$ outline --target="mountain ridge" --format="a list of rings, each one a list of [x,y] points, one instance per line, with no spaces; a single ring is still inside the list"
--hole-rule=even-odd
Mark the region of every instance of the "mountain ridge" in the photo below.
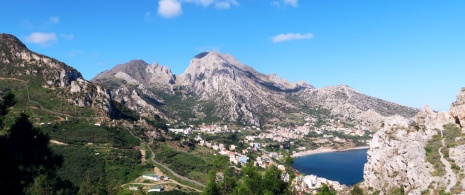
[[[314,109],[320,107],[331,110],[331,115],[342,115],[362,121],[367,121],[371,125],[380,124],[386,116],[397,114],[408,118],[414,116],[418,109],[411,108],[362,94],[345,85],[328,87],[317,89],[313,86],[305,82],[292,83],[274,74],[263,74],[237,60],[232,55],[215,52],[203,52],[194,56],[189,65],[182,74],[176,75],[166,70],[164,74],[160,71],[154,72],[152,76],[159,75],[160,82],[155,85],[148,85],[132,72],[119,71],[116,67],[110,70],[101,73],[91,80],[106,85],[112,83],[130,91],[120,94],[128,99],[130,93],[142,95],[147,94],[158,102],[167,102],[158,94],[162,93],[182,96],[180,100],[182,102],[189,98],[194,98],[197,104],[189,108],[191,113],[189,118],[197,120],[208,115],[218,116],[217,120],[244,124],[263,125],[273,121],[284,120],[289,113],[297,113],[302,112],[302,102]],[[168,116],[169,105],[159,106],[154,105],[146,109],[152,112],[164,113]],[[132,91],[126,86],[122,83],[133,83]],[[211,106],[206,104],[213,104],[214,108],[208,108],[209,112],[201,111]],[[363,100],[369,100],[369,106],[363,104]],[[127,62],[121,66],[131,66],[131,62]],[[355,98],[344,98],[348,95],[354,95]],[[180,116],[172,119],[182,120]],[[378,107],[371,110],[367,107]],[[117,76],[118,73],[125,76]],[[362,99],[357,102],[357,98]],[[327,106],[324,102],[329,102]],[[108,74],[109,71],[114,75]]]

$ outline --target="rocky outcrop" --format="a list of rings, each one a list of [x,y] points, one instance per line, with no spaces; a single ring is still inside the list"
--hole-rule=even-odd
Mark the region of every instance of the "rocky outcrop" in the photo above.
[[[41,76],[43,80],[43,86],[49,88],[53,88],[57,87],[62,88],[69,86],[72,82],[79,78],[82,78],[81,74],[75,69],[59,61],[43,55],[38,54],[29,50],[23,43],[14,36],[7,34],[0,34],[0,62],[2,65],[0,68],[3,72],[2,74],[13,77],[32,76]]]
[[[363,185],[380,191],[382,194],[386,194],[393,189],[402,187],[410,194],[421,194],[425,191],[430,190],[438,191],[444,188],[448,193],[458,179],[451,169],[450,162],[442,152],[453,143],[445,143],[445,137],[436,138],[436,144],[442,146],[434,151],[429,152],[437,152],[441,155],[441,160],[435,163],[445,167],[446,175],[435,177],[431,174],[435,171],[433,165],[427,161],[426,154],[426,148],[435,135],[444,136],[443,131],[451,131],[450,129],[444,130],[445,125],[450,124],[454,124],[458,119],[460,122],[460,113],[465,112],[465,107],[462,107],[463,89],[456,101],[452,106],[450,112],[434,112],[428,105],[417,114],[415,121],[407,121],[403,119],[385,120],[383,128],[378,131],[370,142],[368,153],[368,161],[365,165],[364,170],[364,180]],[[463,156],[463,144],[450,149],[450,158],[455,160],[458,166],[465,167]],[[460,137],[456,137],[454,142],[463,139]],[[465,186],[465,181],[460,181],[462,186]],[[445,132],[444,134],[450,134],[450,132]]]
[[[70,93],[61,94],[67,99],[70,104],[76,105],[82,107],[92,107],[100,116],[110,116],[113,111],[110,101],[111,96],[106,90],[99,86],[84,80],[80,72],[73,68],[57,60],[31,51],[18,39],[12,35],[6,34],[0,34],[0,75],[4,77],[28,80],[32,82],[39,82],[44,88],[63,89]]]
[[[453,103],[452,104],[451,108],[449,114],[450,112],[451,117],[453,117],[455,121],[455,123],[459,125],[463,128],[465,128],[465,88],[462,88],[460,92],[457,96],[457,100]]]
[[[367,187],[371,187],[384,193],[388,192],[392,189],[403,187],[407,191],[413,194],[420,194],[423,190],[427,189],[431,182],[435,180],[431,173],[433,170],[432,165],[425,161],[426,155],[425,148],[428,142],[437,131],[430,129],[417,129],[413,126],[408,126],[414,121],[410,121],[397,117],[388,118],[384,123],[384,127],[375,134],[369,144],[369,150],[367,154],[368,161],[365,165],[364,170],[364,180],[363,184]],[[429,112],[424,110],[421,112]]]

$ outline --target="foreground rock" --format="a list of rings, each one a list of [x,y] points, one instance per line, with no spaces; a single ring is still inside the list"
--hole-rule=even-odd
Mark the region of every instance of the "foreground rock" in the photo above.
[[[460,130],[451,137],[455,128],[459,127],[463,119],[463,114],[465,111],[465,90],[462,90],[458,95],[457,101],[453,103],[450,111],[437,113],[427,106],[420,112],[416,116],[416,121],[411,121],[392,118],[384,122],[384,127],[375,134],[369,145],[368,156],[368,161],[365,165],[364,170],[364,181],[362,184],[364,187],[379,191],[383,194],[388,194],[394,189],[403,188],[408,194],[422,194],[422,192],[427,192],[436,193],[442,190],[449,192],[455,190],[454,192],[462,191],[465,186],[465,182],[463,178],[458,178],[455,173],[451,168],[452,163],[460,167],[462,174],[465,167],[465,160],[463,156],[465,149],[464,142],[461,142],[463,135]],[[427,155],[433,156],[436,151],[441,158],[427,158]],[[444,173],[434,168],[443,168]],[[443,154],[449,150],[449,155]],[[450,125],[445,129],[445,125]],[[427,152],[425,148],[430,148]],[[448,148],[455,145],[456,147]],[[434,151],[430,150],[434,147]]]

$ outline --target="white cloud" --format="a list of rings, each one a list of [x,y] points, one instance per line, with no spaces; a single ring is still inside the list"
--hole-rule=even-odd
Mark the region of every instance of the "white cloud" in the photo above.
[[[50,23],[54,24],[58,24],[60,20],[58,16],[53,16],[55,17],[50,17],[49,20]]]
[[[172,18],[182,14],[182,10],[181,3],[177,0],[159,0],[158,14],[163,17],[168,18]]]
[[[215,0],[185,0],[185,2],[189,3],[193,3],[201,5],[205,7],[207,7],[211,5],[214,1]]]
[[[271,5],[278,8],[289,6],[296,7],[298,7],[298,0],[282,0],[280,1],[276,0],[271,2]]]
[[[74,35],[72,34],[61,34],[60,36],[65,39],[71,40],[74,39]]]
[[[284,4],[289,5],[293,7],[297,7],[298,5],[298,0],[283,0],[284,2]]]
[[[57,41],[57,37],[55,33],[47,33],[35,32],[26,37],[26,41],[32,43],[34,43],[42,45],[48,45],[56,41]]]
[[[280,34],[273,37],[272,38],[272,42],[275,43],[287,41],[296,40],[310,39],[314,37],[315,36],[311,33],[302,34],[298,33],[288,33],[284,34]]]
[[[238,4],[237,0],[222,0],[224,1],[219,1],[215,2],[215,8],[220,9],[230,9],[231,6],[239,6],[239,2]]]
[[[202,6],[206,8],[212,6],[215,8],[220,10],[229,9],[234,6],[239,6],[238,0],[159,0],[158,13],[161,16],[167,18],[173,18],[182,14],[182,6],[185,4],[194,4],[200,6]],[[146,12],[146,18],[150,18],[150,12]]]

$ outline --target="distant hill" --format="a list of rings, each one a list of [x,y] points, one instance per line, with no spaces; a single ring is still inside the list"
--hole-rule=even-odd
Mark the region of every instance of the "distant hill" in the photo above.
[[[156,113],[172,121],[197,123],[204,122],[222,122],[227,124],[264,126],[277,124],[285,122],[298,123],[306,116],[330,116],[336,119],[347,121],[354,121],[370,126],[379,125],[387,116],[398,115],[408,118],[413,117],[419,110],[365,95],[345,85],[317,89],[308,83],[302,82],[292,83],[274,74],[265,75],[242,63],[230,55],[216,52],[204,52],[195,56],[184,73],[180,75],[174,75],[168,67],[161,66],[155,63],[151,65],[141,60],[134,60],[124,64],[117,65],[112,69],[99,74],[91,80],[110,88],[116,100],[141,113]]]

